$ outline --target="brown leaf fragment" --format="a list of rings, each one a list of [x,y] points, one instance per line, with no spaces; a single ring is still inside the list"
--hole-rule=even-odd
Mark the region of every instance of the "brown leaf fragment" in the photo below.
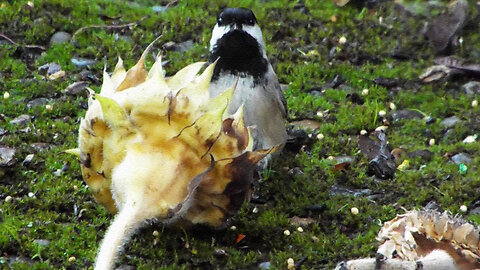
[[[387,144],[387,137],[383,131],[379,131],[374,133],[378,139],[373,139],[366,135],[360,135],[358,141],[358,146],[361,152],[370,160],[367,173],[374,175],[382,179],[388,179],[393,178],[396,170],[396,166],[393,155],[391,154]]]
[[[344,170],[348,169],[349,165],[350,167],[350,162],[344,162],[336,164],[332,170],[332,172],[341,171],[339,170]]]
[[[468,10],[469,6],[466,0],[458,0],[453,2],[449,5],[448,10],[444,13],[436,17],[432,22],[428,24],[427,29],[425,35],[429,40],[434,49],[438,52],[442,52],[449,49],[450,46],[455,35],[462,30],[463,27],[468,18]]]

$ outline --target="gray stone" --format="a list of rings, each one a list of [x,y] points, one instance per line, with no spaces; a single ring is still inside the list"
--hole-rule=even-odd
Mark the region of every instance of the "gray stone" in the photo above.
[[[54,62],[50,63],[48,63],[43,65],[38,68],[38,70],[41,74],[45,74],[50,75],[55,73],[59,71],[61,71],[61,66],[58,64]]]
[[[29,109],[35,107],[42,106],[48,103],[49,101],[49,99],[47,98],[41,97],[43,98],[37,98],[32,100],[27,103],[27,108]]]
[[[471,163],[472,161],[472,159],[468,154],[464,153],[459,153],[451,157],[451,159],[455,164],[459,164],[462,163],[467,165]]]
[[[164,49],[170,51],[175,51],[183,53],[189,50],[193,47],[194,43],[192,40],[188,40],[180,43],[171,42],[171,41],[164,44]]]
[[[85,94],[88,92],[84,89],[88,86],[88,82],[86,81],[82,81],[78,82],[75,82],[69,85],[65,90],[65,94],[69,95],[76,96],[83,94]]]
[[[412,119],[417,118],[421,119],[425,116],[421,113],[417,111],[413,110],[397,110],[399,111],[395,111],[392,115],[394,121],[398,121],[404,119]]]
[[[50,40],[49,45],[51,46],[55,44],[59,44],[69,42],[71,38],[71,34],[70,34],[66,32],[61,31],[54,33]]]
[[[93,65],[97,63],[97,60],[93,59],[79,58],[72,58],[71,61],[74,65],[81,68]]]
[[[453,127],[461,121],[462,120],[458,117],[456,116],[452,116],[447,118],[446,118],[442,120],[440,124],[445,128],[451,128]]]
[[[28,154],[25,158],[23,162],[22,161],[22,166],[28,166],[32,161],[34,157],[34,154]]]
[[[476,95],[480,94],[480,82],[476,81],[472,81],[463,85],[462,88],[465,92],[467,94],[472,95]]]
[[[271,267],[271,262],[267,261],[268,262],[263,262],[259,264],[259,268],[262,269],[270,269]]]
[[[24,114],[17,117],[10,121],[10,124],[15,125],[23,125],[30,121],[32,117],[29,115]]]
[[[0,146],[0,166],[4,166],[2,167],[8,166],[12,166],[15,162],[14,158],[15,156],[15,151],[17,151],[13,148]]]

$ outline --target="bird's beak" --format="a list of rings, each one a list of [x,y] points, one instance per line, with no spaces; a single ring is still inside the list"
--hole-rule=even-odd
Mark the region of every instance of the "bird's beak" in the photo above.
[[[230,31],[241,30],[242,30],[242,26],[239,24],[232,24],[231,27]]]

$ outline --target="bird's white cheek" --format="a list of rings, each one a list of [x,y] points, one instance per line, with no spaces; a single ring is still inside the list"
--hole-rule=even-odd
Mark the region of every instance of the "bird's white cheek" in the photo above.
[[[228,26],[221,26],[215,25],[215,26],[212,32],[212,36],[210,42],[210,46],[209,50],[212,51],[212,50],[219,39],[230,30],[230,27]]]
[[[260,44],[262,48],[265,48],[265,45],[261,29],[260,28],[258,25],[253,25],[255,26],[243,26],[243,30],[256,39],[259,44]]]

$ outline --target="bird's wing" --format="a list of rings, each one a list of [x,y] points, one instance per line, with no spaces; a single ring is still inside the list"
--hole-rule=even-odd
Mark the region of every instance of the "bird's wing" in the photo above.
[[[271,89],[274,99],[275,97],[275,102],[281,110],[282,114],[283,117],[286,118],[288,113],[287,104],[287,102],[284,96],[283,92],[276,76],[274,80],[269,81],[270,86],[267,88]]]

